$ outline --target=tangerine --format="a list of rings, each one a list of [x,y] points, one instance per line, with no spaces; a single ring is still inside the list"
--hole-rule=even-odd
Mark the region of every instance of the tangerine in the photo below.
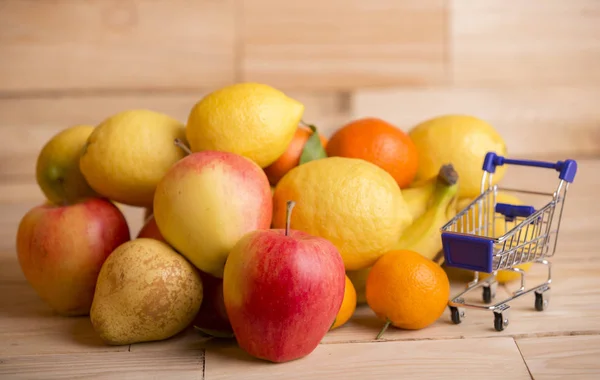
[[[362,159],[377,165],[391,174],[401,188],[405,188],[409,186],[416,176],[418,168],[418,154],[416,146],[408,134],[397,127],[381,119],[369,117],[355,120],[343,126],[332,135],[326,148],[327,155]]]
[[[264,169],[271,185],[275,186],[283,176],[293,168],[299,165],[301,155],[306,142],[313,132],[308,128],[303,126],[299,126],[296,131],[292,140],[283,154],[273,163]],[[325,149],[328,141],[326,137],[320,134],[319,135],[322,145]]]
[[[379,319],[387,321],[377,338],[381,335],[390,324],[398,328],[413,330],[425,328],[435,322],[445,310],[450,293],[450,284],[447,275],[440,265],[414,251],[406,250],[394,250],[386,253],[379,258],[369,272],[366,285],[366,297],[368,305],[372,309]]]
[[[352,282],[346,274],[345,281],[345,288],[343,300],[340,308],[336,316],[335,321],[330,330],[332,330],[345,324],[351,318],[354,313],[356,309],[357,303],[357,294]]]

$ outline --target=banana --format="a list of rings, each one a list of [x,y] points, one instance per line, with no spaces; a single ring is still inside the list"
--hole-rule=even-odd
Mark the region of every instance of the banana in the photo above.
[[[442,248],[440,228],[450,220],[456,213],[456,205],[458,193],[458,175],[451,165],[445,165],[440,170],[435,182],[435,186],[428,206],[425,212],[419,217],[405,230],[394,248],[398,250],[403,249],[415,251],[428,258],[434,260]]]
[[[436,187],[437,177],[434,177],[414,184],[409,187],[402,190],[403,197],[414,220],[415,220],[425,213],[430,203],[431,197]]]
[[[459,200],[458,196],[454,196],[450,202],[448,204],[446,212],[446,217],[447,221],[449,221],[457,215],[459,211],[463,210],[458,206]]]

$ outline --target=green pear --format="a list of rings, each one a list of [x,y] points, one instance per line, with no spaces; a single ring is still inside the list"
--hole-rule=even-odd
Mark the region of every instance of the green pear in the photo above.
[[[94,329],[105,342],[112,345],[123,345],[167,339],[181,332],[192,322],[199,310],[203,299],[203,284],[198,271],[185,259],[164,242],[148,238],[139,238],[122,244],[111,253],[100,270],[90,313],[91,321]]]
[[[77,125],[63,130],[52,137],[42,148],[37,158],[36,167],[36,180],[41,190],[48,200],[55,204],[67,204],[74,203],[84,198],[99,196],[88,184],[79,168],[79,163],[82,152],[90,135],[94,131],[94,126],[84,125]]]

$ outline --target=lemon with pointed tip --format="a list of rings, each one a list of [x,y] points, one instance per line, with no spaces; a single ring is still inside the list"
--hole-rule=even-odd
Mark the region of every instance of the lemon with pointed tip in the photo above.
[[[189,114],[186,129],[186,135],[192,151],[214,150],[235,153],[250,159],[263,168],[274,162],[285,152],[293,137],[304,112],[304,105],[275,88],[261,83],[237,83],[217,90],[209,94],[194,105]]]
[[[291,218],[291,228],[327,239],[333,243],[341,253],[346,270],[357,270],[371,266],[382,254],[391,249],[403,232],[413,221],[409,208],[403,198],[401,190],[394,178],[386,171],[378,166],[362,159],[339,157],[328,157],[307,162],[292,169],[276,185],[273,200],[273,228],[286,228],[286,202],[290,200],[297,202]]]

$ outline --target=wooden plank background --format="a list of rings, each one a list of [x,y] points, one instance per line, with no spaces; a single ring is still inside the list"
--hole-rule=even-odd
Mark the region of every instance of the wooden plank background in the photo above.
[[[0,79],[2,92],[31,93],[46,91],[92,91],[96,90],[159,89],[164,90],[219,86],[234,81],[235,49],[234,0],[175,0],[140,0],[132,1],[106,0],[87,0],[83,1],[65,0],[44,1],[26,0],[3,0],[0,4]]]
[[[565,155],[600,156],[600,108],[596,104],[600,94],[600,1],[594,0],[389,0],[306,0],[298,3],[269,0],[55,0],[51,1],[5,0],[0,3],[0,179],[3,200],[14,199],[14,189],[32,189],[36,156],[44,143],[59,130],[75,124],[94,124],[122,109],[143,107],[161,111],[185,121],[191,106],[205,94],[224,85],[241,81],[259,81],[278,87],[306,104],[305,120],[317,124],[327,136],[350,119],[365,116],[379,116],[407,130],[422,120],[445,113],[469,113],[488,120],[502,133],[512,155],[545,155],[561,158]],[[39,191],[21,192],[18,198],[38,198]]]
[[[343,90],[351,91],[357,88],[379,86],[438,84],[445,83],[447,79],[446,72],[447,0],[372,0],[368,1],[352,0],[307,0],[294,2],[274,0],[242,0],[241,39],[241,79],[267,82],[280,86],[306,89]]]
[[[450,39],[453,47],[451,51],[453,83],[464,85],[481,85],[517,87],[541,87],[550,85],[569,86],[600,84],[600,2],[596,0],[453,0],[451,10],[453,17]]]

